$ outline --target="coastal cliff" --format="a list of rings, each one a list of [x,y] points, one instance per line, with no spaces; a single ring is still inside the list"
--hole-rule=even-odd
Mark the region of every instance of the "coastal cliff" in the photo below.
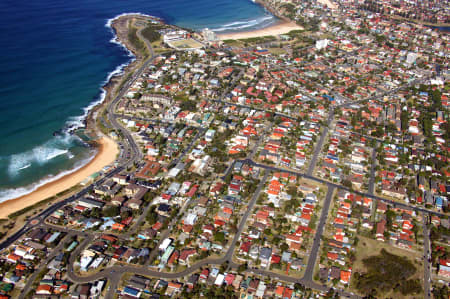
[[[282,12],[275,7],[274,4],[266,0],[254,0],[254,2],[262,6],[268,11],[272,14],[276,16],[278,18],[284,21],[289,22],[294,21],[292,20],[286,16],[283,15]]]

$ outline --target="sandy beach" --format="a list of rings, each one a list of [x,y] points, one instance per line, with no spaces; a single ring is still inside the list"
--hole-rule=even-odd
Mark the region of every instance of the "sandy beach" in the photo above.
[[[300,30],[304,28],[300,26],[293,22],[283,22],[266,28],[245,32],[228,33],[216,35],[222,40],[231,39],[244,39],[249,38],[266,36],[273,35],[278,35],[287,33],[293,30]]]
[[[28,206],[36,203],[74,186],[81,182],[94,173],[101,170],[105,166],[110,164],[115,161],[116,157],[119,152],[117,145],[111,138],[103,137],[98,141],[100,145],[99,146],[97,155],[86,165],[78,170],[50,183],[43,185],[33,192],[18,198],[10,200],[0,203],[0,218],[7,218],[9,214],[22,209]]]

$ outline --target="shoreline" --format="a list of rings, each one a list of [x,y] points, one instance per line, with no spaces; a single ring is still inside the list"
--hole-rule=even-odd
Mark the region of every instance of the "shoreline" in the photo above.
[[[101,170],[106,166],[114,162],[119,151],[116,143],[110,138],[104,137],[99,140],[98,152],[90,161],[79,169],[62,177],[41,186],[32,192],[17,198],[7,200],[0,203],[0,218],[7,219],[9,215],[24,208],[35,204],[70,188],[80,183],[93,174]]]
[[[243,39],[275,35],[285,34],[293,30],[303,30],[304,28],[291,21],[290,22],[280,19],[276,24],[260,29],[256,29],[254,30],[237,32],[218,34],[217,35],[220,40],[235,39]]]
[[[45,183],[34,190],[18,197],[8,199],[0,203],[0,219],[7,219],[9,215],[44,200],[70,188],[78,184],[96,172],[113,163],[116,159],[116,157],[119,152],[117,143],[108,137],[102,137],[97,148],[97,152],[86,164],[71,170],[67,170],[67,174]],[[81,123],[85,122],[85,129],[97,136],[99,131],[96,124],[96,115],[113,97],[114,90],[127,74],[135,68],[142,60],[143,56],[131,46],[125,36],[125,39],[119,37],[121,29],[121,25],[127,24],[128,20],[138,17],[152,17],[137,13],[121,14],[107,20],[105,26],[111,30],[113,37],[110,42],[120,46],[127,51],[130,58],[128,62],[118,66],[108,74],[106,80],[99,86],[100,94],[99,99],[94,99],[87,107],[83,108],[86,114],[76,117]],[[128,26],[125,31],[128,32]]]
[[[123,13],[107,20],[105,26],[110,29],[113,35],[110,42],[121,47],[127,52],[131,60],[118,66],[114,70],[107,74],[107,78],[100,86],[100,96],[83,109],[85,111],[84,115],[76,117],[79,123],[85,123],[85,129],[99,137],[96,118],[99,111],[112,100],[116,88],[128,74],[138,66],[144,60],[144,55],[130,44],[127,38],[129,21],[138,18],[153,18],[165,22],[159,18],[139,13]],[[111,139],[106,137],[101,137],[98,151],[86,164],[68,171],[65,175],[56,178],[40,186],[36,189],[24,195],[6,200],[0,203],[0,219],[6,218],[13,213],[40,202],[72,187],[78,184],[96,172],[113,163],[116,159],[118,152],[118,147],[116,142]],[[254,2],[265,7],[268,11],[280,20],[275,24],[261,29],[231,33],[218,34],[220,39],[233,39],[257,37],[272,35],[277,35],[287,33],[292,30],[299,30],[303,28],[294,22],[288,20],[266,5],[261,1],[256,0],[258,1]]]

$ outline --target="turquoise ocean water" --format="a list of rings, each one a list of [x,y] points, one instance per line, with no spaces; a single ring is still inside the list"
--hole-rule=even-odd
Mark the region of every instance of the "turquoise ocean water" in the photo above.
[[[114,34],[106,25],[109,20],[120,14],[137,12],[160,17],[169,23],[198,30],[208,27],[219,32],[242,31],[266,27],[277,21],[263,8],[249,0],[218,0],[214,1],[200,0],[155,0],[151,1],[135,0],[126,1],[120,0],[105,1],[93,0],[67,1],[45,0],[37,1],[0,1],[0,188],[0,202],[26,194],[44,183],[84,165],[92,156],[92,152],[75,137],[68,134],[53,137],[53,132],[82,125],[82,120],[92,105],[102,100],[103,95],[100,88],[113,73],[118,73],[132,58],[121,46],[111,42]]]

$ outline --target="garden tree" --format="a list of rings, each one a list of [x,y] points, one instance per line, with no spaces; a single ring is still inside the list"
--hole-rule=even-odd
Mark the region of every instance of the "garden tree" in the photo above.
[[[440,286],[434,286],[432,292],[435,299],[448,299],[450,295],[449,289],[447,285],[444,285]]]
[[[147,222],[152,225],[155,224],[158,218],[157,213],[155,211],[156,207],[155,205],[151,207],[147,214],[146,218]]]
[[[388,209],[385,214],[386,218],[386,225],[388,229],[388,230],[392,229],[392,226],[396,215],[395,212],[389,209]]]
[[[238,272],[241,273],[248,269],[248,266],[247,262],[243,264],[240,264],[238,267]]]
[[[342,185],[349,188],[352,188],[352,184],[351,181],[347,180],[349,179],[345,179],[342,181]]]
[[[430,240],[433,242],[441,239],[442,236],[441,233],[437,227],[433,226],[430,231]]]
[[[288,250],[289,249],[289,245],[287,243],[283,243],[280,247],[280,249],[284,252]]]
[[[287,194],[289,194],[293,198],[297,197],[297,188],[294,186],[289,186],[287,190]]]
[[[385,130],[389,133],[391,133],[391,134],[396,132],[397,131],[397,127],[393,124],[392,123],[388,123],[386,126]]]
[[[89,215],[90,217],[99,218],[100,218],[101,214],[101,210],[98,208],[94,208],[90,211]]]
[[[103,210],[103,213],[102,213],[104,217],[112,217],[116,216],[120,214],[120,208],[117,206],[110,206]]]
[[[221,244],[225,243],[226,239],[225,238],[225,233],[223,232],[217,232],[215,233],[214,234],[214,239],[216,242],[220,242]]]
[[[402,110],[401,115],[401,126],[402,130],[407,130],[409,126],[408,127],[409,119],[409,115],[408,110]]]
[[[278,235],[276,236],[272,239],[272,243],[276,246],[278,246],[279,242],[280,244],[281,239]]]
[[[384,131],[382,127],[383,126],[377,126],[375,131],[372,131],[371,135],[379,138],[383,136],[384,135]]]
[[[296,292],[300,292],[298,291],[302,292],[305,291],[305,287],[301,284],[299,283],[295,283],[294,285],[294,289]]]
[[[338,295],[334,293],[334,289],[332,288],[330,288],[328,292],[326,294],[324,298],[335,298],[335,296]]]
[[[197,110],[196,106],[196,102],[191,100],[185,100],[180,103],[180,109],[184,111],[184,110],[193,111],[195,112]]]
[[[227,269],[229,265],[229,261],[226,261],[220,265],[220,272],[225,272]]]

